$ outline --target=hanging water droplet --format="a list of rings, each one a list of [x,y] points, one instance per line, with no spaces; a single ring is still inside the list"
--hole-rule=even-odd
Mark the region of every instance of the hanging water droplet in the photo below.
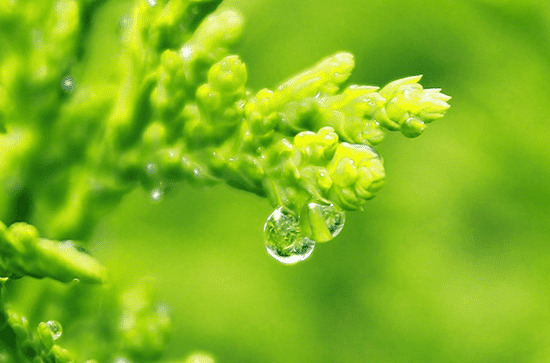
[[[75,83],[73,78],[69,76],[63,77],[61,85],[64,91],[68,92],[72,90],[73,90]]]
[[[307,213],[307,221],[309,224],[308,228],[310,229],[310,237],[317,242],[325,242],[331,240],[339,234],[343,228],[345,223],[345,212],[336,207],[332,204],[328,205],[324,205],[316,203],[309,203]]]
[[[316,243],[312,240],[303,236],[300,229],[299,220],[297,214],[288,209],[283,207],[279,207],[269,216],[264,227],[266,249],[270,255],[280,262],[287,264],[293,264],[307,259],[311,255]]]
[[[160,187],[152,190],[150,194],[150,198],[155,202],[157,202],[161,200],[163,196],[163,191]]]
[[[56,321],[52,320],[51,320],[46,323],[46,324],[49,329],[51,334],[54,341],[60,338],[62,334],[62,327],[60,323]]]
[[[315,246],[315,242],[314,241],[302,236],[302,240],[298,243],[295,244],[290,247],[282,249],[268,245],[266,245],[266,249],[271,256],[280,262],[284,264],[294,264],[306,260],[311,254]]]

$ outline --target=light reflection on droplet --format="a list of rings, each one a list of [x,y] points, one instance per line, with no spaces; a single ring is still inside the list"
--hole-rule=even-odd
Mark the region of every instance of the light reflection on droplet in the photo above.
[[[156,175],[158,172],[158,168],[156,164],[151,162],[146,165],[146,173],[150,176],[156,176]]]
[[[127,15],[124,15],[120,18],[119,22],[120,26],[122,29],[126,29],[130,28],[132,24],[132,20],[131,16]]]
[[[69,76],[63,77],[61,85],[64,91],[68,92],[74,89],[75,83],[73,78]]]
[[[60,338],[62,334],[62,327],[60,323],[56,321],[51,320],[46,323],[46,324],[50,330],[52,337],[54,341]]]
[[[189,46],[183,46],[180,51],[180,56],[185,60],[190,60],[193,56],[193,49]]]
[[[163,192],[161,188],[156,188],[152,190],[150,194],[150,198],[155,202],[157,202],[161,200],[163,196]]]
[[[284,264],[294,264],[305,260],[311,255],[313,251],[315,246],[315,242],[303,236],[301,241],[293,245],[291,248],[281,249],[267,245],[266,244],[266,249],[269,254],[278,261]]]

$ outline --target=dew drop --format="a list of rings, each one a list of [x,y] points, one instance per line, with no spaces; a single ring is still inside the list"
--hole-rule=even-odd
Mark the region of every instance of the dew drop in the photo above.
[[[122,29],[126,29],[130,28],[132,24],[132,20],[131,16],[127,15],[122,15],[119,21],[119,24]]]
[[[51,334],[54,341],[60,338],[62,334],[62,327],[60,323],[56,321],[52,320],[51,320],[46,323],[46,324],[49,329]]]
[[[283,207],[279,207],[269,216],[264,227],[266,249],[269,254],[281,263],[288,264],[293,264],[307,259],[311,255],[316,243],[312,240],[303,236],[300,229],[299,220],[297,214],[288,209]]]
[[[160,188],[156,188],[152,190],[150,194],[150,198],[155,202],[157,202],[161,200],[164,194],[162,189]]]
[[[68,92],[74,89],[75,83],[73,78],[69,76],[67,76],[62,79],[61,85],[64,91]]]
[[[158,172],[158,168],[156,164],[151,162],[146,165],[146,171],[147,175],[151,176],[152,177],[156,176]]]
[[[65,240],[67,241],[60,242],[58,246],[60,250],[65,251],[73,250],[75,248],[75,244],[74,241],[70,240]]]
[[[148,4],[152,7],[156,6],[157,2],[156,0],[147,0]]]
[[[308,216],[313,239],[318,242],[323,242],[328,241],[337,236],[343,228],[345,223],[345,212],[336,207],[332,204],[328,205],[324,205],[316,203],[308,203]]]
[[[189,46],[183,46],[180,51],[180,56],[185,60],[190,60],[193,56],[193,49]]]

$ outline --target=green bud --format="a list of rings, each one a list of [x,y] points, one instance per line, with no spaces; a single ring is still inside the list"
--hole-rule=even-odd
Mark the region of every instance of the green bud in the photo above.
[[[148,125],[144,132],[142,137],[144,145],[151,148],[158,148],[166,143],[167,135],[167,131],[165,126],[159,121],[155,121]]]
[[[196,94],[197,100],[202,107],[206,110],[210,110],[214,111],[220,109],[222,105],[222,99],[221,95],[218,91],[214,90],[211,84],[204,84],[198,88]]]
[[[230,10],[220,12],[209,15],[200,25],[196,30],[190,40],[184,44],[180,51],[180,54],[187,68],[191,70],[198,60],[212,64],[225,56],[227,46],[231,45],[240,37],[242,30],[242,18],[237,12]]]
[[[276,93],[281,99],[281,101],[286,102],[293,100],[301,100],[310,97],[314,97],[317,93],[333,95],[338,89],[338,86],[349,78],[354,67],[354,59],[352,54],[348,53],[337,53],[336,55],[326,58],[313,67],[290,79],[278,87]]]
[[[49,350],[53,347],[54,341],[54,340],[53,336],[49,327],[45,322],[41,322],[38,326],[37,331],[38,336],[41,344],[44,349]]]
[[[247,78],[247,72],[246,67],[242,61],[240,60],[238,56],[233,55],[226,57],[212,66],[208,73],[208,81],[212,86],[214,88],[224,93],[233,93],[245,86]]]
[[[387,99],[384,111],[380,110],[374,115],[377,121],[391,129],[395,129],[397,124],[404,135],[408,137],[415,137],[421,134],[425,128],[425,124],[443,116],[443,115],[450,106],[447,103],[450,97],[440,92],[440,89],[429,89],[425,90],[417,83],[422,76],[415,76],[391,82],[378,93]]]
[[[345,188],[350,186],[354,184],[357,179],[359,175],[353,159],[347,157],[339,158],[338,162],[333,164],[329,166],[329,171],[331,178],[338,187]]]

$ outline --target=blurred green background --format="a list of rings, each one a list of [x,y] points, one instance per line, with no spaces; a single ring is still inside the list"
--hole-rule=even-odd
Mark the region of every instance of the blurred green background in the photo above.
[[[410,140],[393,133],[378,147],[387,167],[387,184],[363,212],[348,213],[345,229],[336,240],[318,246],[309,260],[296,266],[283,266],[267,255],[264,247],[262,227],[271,210],[267,200],[222,186],[208,188],[180,187],[158,204],[152,203],[143,190],[133,193],[95,229],[93,253],[108,266],[117,280],[132,283],[145,274],[157,278],[160,299],[172,306],[175,329],[167,356],[176,358],[198,349],[210,352],[222,362],[550,362],[550,227],[550,3],[545,1],[477,0],[351,0],[342,2],[323,0],[228,0],[221,6],[239,8],[246,18],[245,33],[237,51],[247,63],[252,88],[270,87],[337,50],[354,52],[357,64],[351,82],[379,86],[401,77],[422,74],[424,87],[440,87],[453,98],[448,116],[432,125],[419,139]]]

